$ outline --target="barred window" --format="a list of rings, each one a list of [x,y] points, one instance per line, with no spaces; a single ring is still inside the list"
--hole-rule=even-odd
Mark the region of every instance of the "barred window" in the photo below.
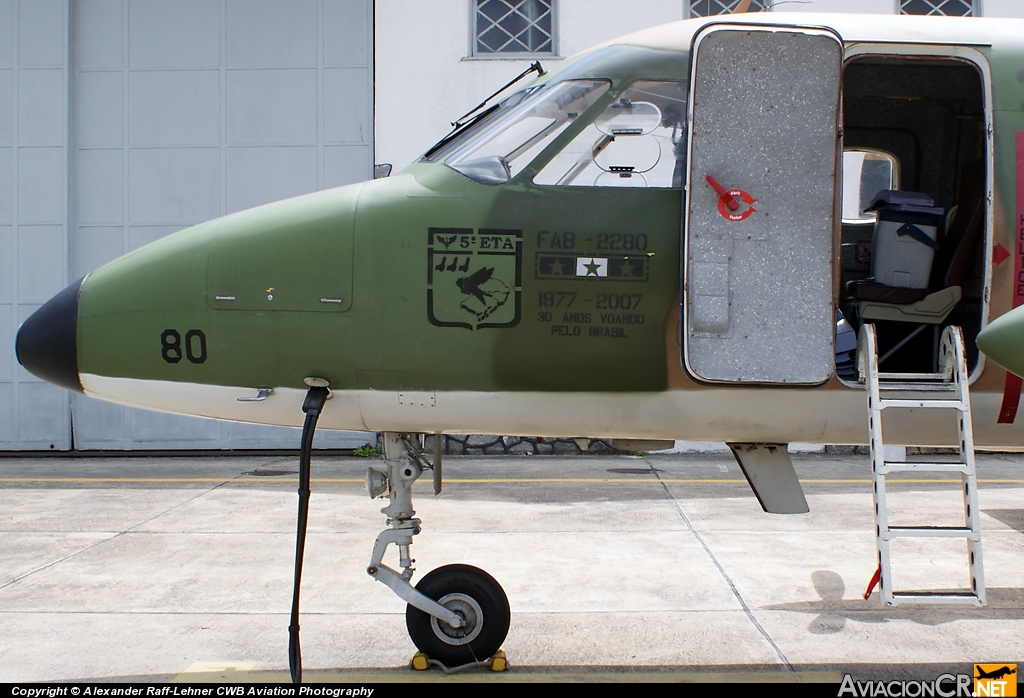
[[[716,15],[732,13],[741,2],[741,0],[688,0],[689,12],[689,17],[706,17]],[[769,3],[768,0],[751,0],[748,12],[763,11]]]
[[[538,54],[551,55],[556,53],[556,42],[554,14],[554,0],[473,0],[473,55],[503,57],[533,56]]]
[[[905,15],[933,15],[956,16],[980,16],[981,12],[977,11],[975,0],[899,0],[899,13]]]

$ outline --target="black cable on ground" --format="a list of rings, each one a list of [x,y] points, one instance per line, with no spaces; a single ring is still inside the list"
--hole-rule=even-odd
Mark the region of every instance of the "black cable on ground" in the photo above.
[[[301,654],[299,638],[299,603],[301,576],[308,516],[308,508],[310,493],[310,467],[313,438],[318,418],[329,393],[327,387],[311,387],[307,393],[302,408],[306,415],[302,431],[299,470],[297,530],[292,604],[289,631],[289,666],[292,683],[301,683]]]

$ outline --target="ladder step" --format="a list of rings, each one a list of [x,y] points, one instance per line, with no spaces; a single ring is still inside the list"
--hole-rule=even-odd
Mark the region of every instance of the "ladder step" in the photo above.
[[[936,382],[907,380],[905,381],[878,381],[879,390],[885,392],[890,392],[894,391],[903,392],[926,392],[931,393],[940,392],[953,392],[959,389],[957,384],[945,381],[934,381]]]
[[[959,462],[912,462],[884,461],[877,465],[877,474],[884,475],[899,472],[956,473],[971,474],[971,468],[967,463]]]
[[[887,372],[876,372],[880,381],[890,380],[907,382],[914,381],[932,381],[942,383],[950,384],[950,378],[942,373],[909,373]]]
[[[957,384],[946,381],[895,380],[878,381],[878,387],[881,392],[922,392],[929,393],[956,392],[958,388]],[[857,380],[854,385],[861,388],[867,387],[868,382],[864,380]],[[892,374],[898,376],[903,374]]]
[[[876,535],[879,566],[872,583],[880,581],[884,605],[894,606],[902,603],[985,606],[985,589],[981,545],[981,526],[979,517],[966,357],[962,329],[952,326],[943,329],[939,358],[944,369],[942,373],[891,373],[879,371],[877,342],[874,325],[866,323],[861,328],[858,340],[858,356],[866,390],[873,471]],[[897,592],[892,589],[891,541],[899,538],[959,539],[967,541],[967,559],[971,582],[970,589],[908,590]],[[935,478],[942,482],[961,484],[960,491],[964,507],[964,518],[959,526],[889,526],[885,483],[887,474],[914,473],[944,473],[949,478]],[[882,422],[885,408],[944,409],[959,411],[955,443],[959,446],[958,455],[933,458],[907,461],[886,461]]]
[[[887,604],[893,606],[903,603],[936,604],[948,605],[953,604],[959,604],[975,606],[983,606],[984,604],[976,593],[968,591],[956,593],[952,592],[892,592],[892,601]]]
[[[916,537],[947,538],[968,538],[975,541],[980,541],[980,532],[967,527],[914,526],[891,526],[880,530],[880,537],[884,540],[891,540],[895,538]]]
[[[962,412],[966,412],[969,409],[965,403],[959,400],[933,399],[900,399],[880,398],[877,402],[877,409],[883,409],[888,407],[907,408],[934,408],[956,409]]]

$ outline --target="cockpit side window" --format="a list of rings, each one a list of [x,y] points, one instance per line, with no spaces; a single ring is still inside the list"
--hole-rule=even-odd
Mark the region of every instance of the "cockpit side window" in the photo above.
[[[899,162],[894,154],[879,149],[867,148],[848,148],[843,151],[842,170],[843,174],[842,221],[843,225],[869,225],[874,223],[877,217],[875,213],[867,210],[880,191],[898,189],[899,178]]]
[[[534,183],[541,185],[681,188],[684,163],[686,145],[686,128],[687,86],[686,82],[639,81],[633,83],[589,125],[545,166],[534,178]]]
[[[483,128],[473,129],[473,135],[467,138],[456,138],[453,144],[438,150],[439,156],[452,153],[443,159],[445,164],[472,179],[485,184],[502,184],[518,174],[568,126],[598,100],[611,85],[607,80],[568,80],[545,86],[521,98],[513,108],[499,108],[498,112],[505,112],[504,118],[489,118]]]

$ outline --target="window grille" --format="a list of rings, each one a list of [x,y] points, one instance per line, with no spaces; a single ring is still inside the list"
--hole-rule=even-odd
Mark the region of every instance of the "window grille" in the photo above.
[[[716,15],[732,13],[742,0],[688,0],[689,12],[689,17],[706,17]],[[766,5],[771,4],[766,0],[752,0],[748,9],[751,12],[764,10]]]
[[[977,16],[981,14],[975,9],[973,0],[899,0],[899,13],[905,15],[933,15],[956,16]]]
[[[474,34],[473,55],[478,56],[497,56],[508,57],[555,53],[554,0],[474,0]]]

